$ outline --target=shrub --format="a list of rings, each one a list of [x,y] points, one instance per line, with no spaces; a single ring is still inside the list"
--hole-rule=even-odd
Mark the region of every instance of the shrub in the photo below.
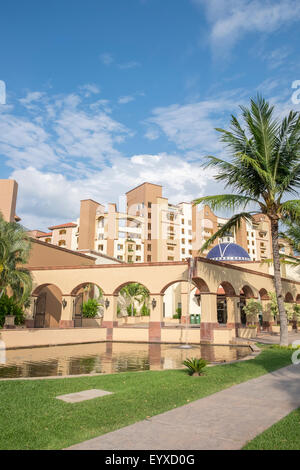
[[[128,305],[126,308],[126,309],[128,316],[135,316],[137,315],[137,311],[135,307],[132,310],[132,305]]]
[[[188,374],[192,376],[198,376],[202,375],[202,369],[206,367],[207,363],[208,362],[201,358],[187,358],[183,363],[188,369]]]
[[[254,323],[258,320],[258,316],[262,311],[262,304],[259,302],[251,298],[247,302],[247,303],[243,308],[244,313],[246,314],[247,320],[253,324]]]
[[[98,313],[99,305],[98,301],[95,299],[88,299],[88,301],[84,302],[82,306],[82,313],[83,317],[88,318],[94,318],[96,317]]]
[[[181,319],[182,314],[182,310],[181,307],[178,307],[176,310],[176,314],[173,315],[173,319]]]
[[[150,310],[145,303],[144,303],[142,307],[141,306],[140,315],[143,316],[150,316]]]
[[[17,302],[11,297],[9,297],[5,294],[3,294],[0,299],[0,325],[2,328],[5,322],[5,316],[12,315],[16,316],[15,317],[15,325],[19,325],[23,324],[25,320],[25,316],[23,310]]]

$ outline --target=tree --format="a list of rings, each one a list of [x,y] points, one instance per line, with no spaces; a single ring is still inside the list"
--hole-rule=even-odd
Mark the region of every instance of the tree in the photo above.
[[[279,242],[279,222],[283,219],[298,224],[300,220],[300,199],[285,199],[291,195],[297,195],[300,184],[300,117],[298,113],[292,111],[281,121],[275,118],[274,107],[258,95],[255,100],[251,99],[250,109],[241,105],[242,124],[234,114],[231,118],[231,125],[229,130],[217,129],[221,134],[221,140],[227,147],[230,153],[229,161],[213,156],[208,156],[204,167],[211,167],[217,170],[215,180],[225,182],[225,187],[231,188],[231,194],[203,197],[194,201],[195,204],[205,203],[213,209],[221,209],[242,210],[236,214],[201,247],[202,252],[217,239],[233,228],[238,228],[242,220],[251,221],[253,214],[262,213],[270,220],[271,230],[274,272],[274,282],[280,320],[280,345],[288,345],[287,317],[285,312],[280,267]]]
[[[134,304],[136,301],[139,305],[143,303],[145,303],[149,298],[149,293],[148,289],[141,284],[137,283],[129,283],[121,289],[120,293],[126,304],[126,310],[129,306],[131,310],[131,316],[134,316],[134,310],[135,312]]]
[[[30,273],[27,269],[22,266],[28,261],[31,247],[30,240],[22,226],[14,222],[6,222],[0,215],[0,297],[10,290],[15,301],[22,305],[27,301],[32,289],[32,281]]]
[[[252,298],[247,301],[247,304],[243,307],[243,311],[245,312],[247,319],[251,324],[255,324],[258,320],[259,313],[260,315],[262,311],[262,306],[261,302],[258,302]]]

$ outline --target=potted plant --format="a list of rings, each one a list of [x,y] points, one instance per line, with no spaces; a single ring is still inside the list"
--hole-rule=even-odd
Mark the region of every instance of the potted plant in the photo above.
[[[247,301],[247,303],[243,308],[243,310],[246,316],[247,320],[247,327],[242,329],[239,329],[239,335],[243,337],[255,338],[257,334],[257,328],[259,315],[262,313],[262,304],[258,301],[256,301],[256,300],[252,298]]]
[[[8,329],[15,328],[16,325],[22,325],[25,320],[24,313],[22,307],[15,301],[13,297],[9,297],[5,294],[3,294],[0,299],[0,326]]]

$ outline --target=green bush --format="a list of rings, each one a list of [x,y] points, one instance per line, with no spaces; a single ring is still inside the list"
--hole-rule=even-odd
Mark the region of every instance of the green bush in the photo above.
[[[176,314],[173,315],[173,319],[181,319],[182,314],[182,310],[181,307],[178,307],[176,310]]]
[[[150,316],[150,310],[145,303],[144,303],[140,311],[140,315],[143,316]]]
[[[88,301],[84,302],[82,306],[82,314],[84,318],[94,318],[97,316],[98,312],[99,304],[97,300],[95,299],[88,299]]]
[[[188,374],[192,376],[193,375],[198,375],[198,376],[202,375],[202,369],[206,367],[207,363],[208,362],[201,358],[190,358],[192,359],[187,358],[183,363],[188,369]]]
[[[16,325],[20,325],[24,323],[25,322],[25,318],[23,310],[17,302],[11,297],[9,297],[5,294],[1,296],[0,301],[0,325],[2,328],[5,322],[5,316],[12,315],[16,316],[15,317],[15,323]]]
[[[128,316],[135,316],[137,315],[137,311],[135,307],[132,310],[132,305],[128,305],[126,309]]]

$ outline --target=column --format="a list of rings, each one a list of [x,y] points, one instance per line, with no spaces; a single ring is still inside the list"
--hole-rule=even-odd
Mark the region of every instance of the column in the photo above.
[[[35,304],[38,297],[37,295],[32,295],[30,299],[30,305],[26,310],[26,315],[25,324],[26,328],[34,328],[34,322]]]
[[[149,333],[149,343],[160,343],[161,339],[161,328],[163,325],[163,295],[159,294],[150,294],[150,310]]]
[[[181,323],[184,324],[187,322],[188,323],[190,323],[190,315],[188,314],[189,312],[189,304],[188,306],[189,300],[189,295],[186,288],[187,287],[185,284],[184,289],[182,286],[181,295],[181,302],[182,310]]]
[[[61,313],[61,317],[59,323],[59,328],[74,328],[73,313],[74,306],[73,302],[76,297],[77,296],[67,295],[63,295],[62,298]],[[65,302],[65,307],[64,305]]]
[[[112,341],[113,339],[113,329],[118,326],[117,315],[117,310],[118,294],[107,294],[109,295],[104,295],[104,314],[103,318],[102,327],[106,327],[106,340],[108,341]]]
[[[213,342],[214,338],[214,332],[213,334],[214,328],[218,328],[217,313],[217,293],[201,293],[201,314],[200,337],[200,341],[204,343],[205,342],[209,342],[207,343]]]
[[[238,304],[240,297],[238,296],[226,296],[227,308],[227,328],[229,328],[234,329],[236,337],[238,334],[238,329],[241,325],[240,310],[238,306]]]
[[[272,316],[270,309],[270,300],[264,299],[262,299],[261,302],[262,306],[263,322],[263,329],[269,331],[271,331],[272,327],[272,324],[274,324],[274,319]]]

